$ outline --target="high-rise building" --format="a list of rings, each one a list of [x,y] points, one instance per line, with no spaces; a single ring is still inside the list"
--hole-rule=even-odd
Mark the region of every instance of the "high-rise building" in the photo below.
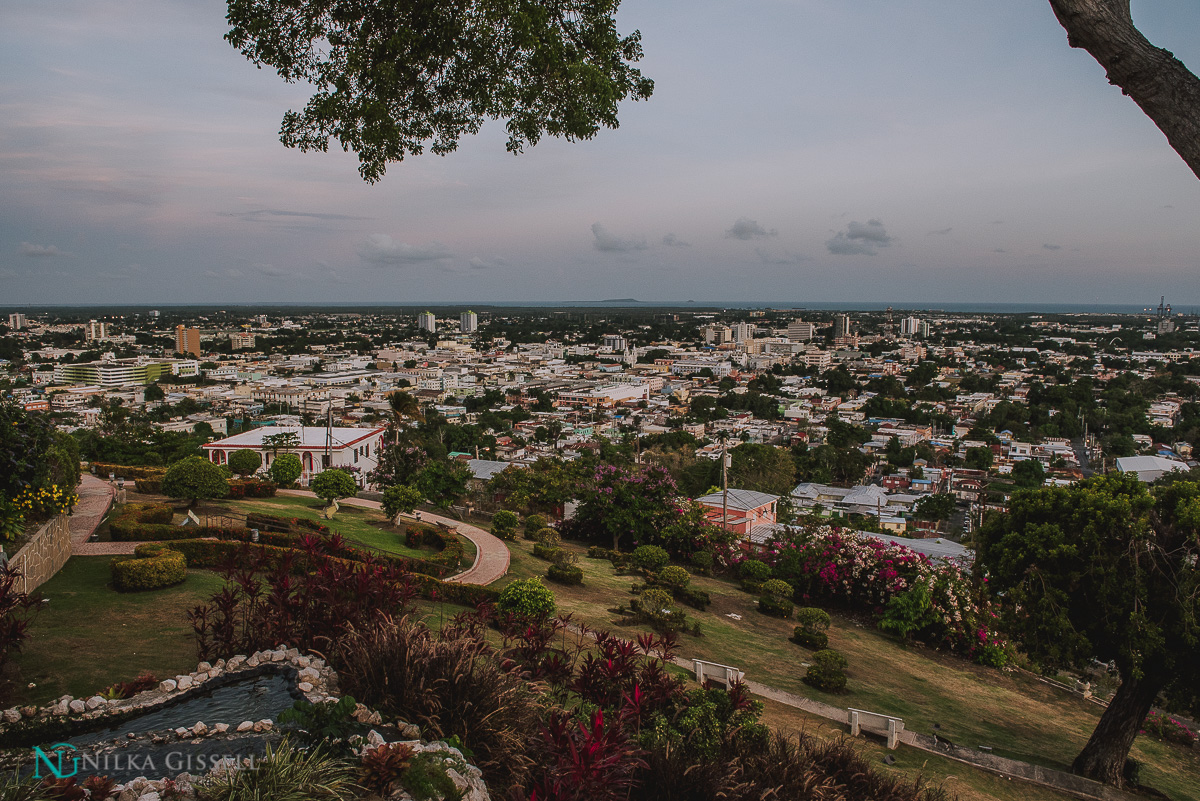
[[[607,348],[613,351],[624,351],[627,346],[626,341],[622,335],[616,334],[608,334],[603,337],[602,343],[603,347]]]
[[[175,348],[176,352],[182,354],[190,354],[194,356],[200,356],[200,340],[199,329],[195,328],[187,328],[181,324],[176,326]]]
[[[706,325],[702,330],[706,344],[721,345],[732,341],[732,332],[730,328],[725,325]]]
[[[92,319],[86,324],[84,329],[85,341],[97,341],[107,339],[107,328],[106,323]]]
[[[468,310],[462,313],[460,317],[460,329],[462,333],[473,333],[477,330],[478,320],[476,313]]]
[[[436,332],[436,317],[431,313],[427,311],[422,313],[418,317],[418,325],[420,330],[431,332]]]
[[[148,316],[156,319],[160,317],[160,310],[152,310],[148,312]]]
[[[913,336],[918,333],[921,321],[917,318],[912,316],[901,319],[901,330],[900,332],[902,336]]]
[[[843,338],[850,336],[850,315],[840,314],[834,317],[833,330],[834,339]]]
[[[11,330],[21,330],[27,326],[27,321],[25,315],[22,313],[10,313],[8,316],[8,325]]]
[[[919,325],[918,330],[918,334],[920,338],[925,339],[929,338],[931,329],[928,320],[922,320]]]
[[[754,324],[741,322],[734,326],[733,333],[735,343],[743,343],[754,338],[754,334],[758,327]]]
[[[787,334],[789,340],[794,342],[811,340],[815,334],[815,325],[810,322],[805,322],[800,319],[795,319],[788,325]]]
[[[245,349],[254,349],[256,341],[256,334],[249,332],[238,332],[230,335],[231,345],[232,349],[236,350]]]

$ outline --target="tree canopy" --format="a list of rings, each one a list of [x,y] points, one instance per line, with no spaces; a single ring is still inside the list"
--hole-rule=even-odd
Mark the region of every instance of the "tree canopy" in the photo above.
[[[288,111],[281,126],[281,139],[286,146],[325,152],[331,138],[359,156],[361,177],[372,183],[382,177],[388,163],[429,150],[442,156],[456,149],[460,136],[477,133],[486,119],[506,119],[509,151],[515,153],[549,135],[575,140],[592,138],[602,126],[616,129],[618,103],[626,98],[645,99],[653,92],[653,83],[632,66],[642,57],[641,34],[619,35],[614,18],[620,0],[411,0],[401,3],[376,0],[227,0],[227,18],[231,27],[225,38],[256,65],[273,67],[287,82],[306,81],[317,89],[302,112]]]
[[[1180,704],[1195,705],[1200,669],[1200,484],[1181,480],[1150,492],[1133,476],[1110,475],[1092,478],[1071,487],[1016,491],[1007,514],[990,516],[977,534],[977,562],[993,591],[1004,595],[1007,628],[1033,660],[1047,669],[1087,664],[1091,659],[1115,663],[1123,681],[1073,768],[1076,772],[1117,786],[1122,783],[1125,758],[1144,718],[1161,693]]]

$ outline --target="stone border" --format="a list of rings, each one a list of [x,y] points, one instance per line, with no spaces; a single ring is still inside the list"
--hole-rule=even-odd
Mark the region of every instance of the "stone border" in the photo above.
[[[45,524],[10,558],[9,565],[21,571],[22,592],[29,593],[53,577],[66,563],[72,553],[72,544],[69,515],[60,515],[53,518]]]

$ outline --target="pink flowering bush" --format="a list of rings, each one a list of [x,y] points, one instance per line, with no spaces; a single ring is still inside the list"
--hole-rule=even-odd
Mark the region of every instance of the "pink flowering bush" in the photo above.
[[[1155,736],[1161,740],[1178,743],[1187,746],[1194,746],[1197,741],[1197,734],[1182,722],[1170,716],[1158,711],[1151,711],[1143,723],[1140,733]]]
[[[995,630],[996,615],[974,589],[969,574],[956,563],[933,560],[906,547],[859,535],[828,526],[794,529],[771,542],[760,558],[772,567],[774,576],[794,585],[799,600],[824,600],[877,615],[884,630],[963,653],[981,663],[997,667],[1009,662],[1010,646]]]

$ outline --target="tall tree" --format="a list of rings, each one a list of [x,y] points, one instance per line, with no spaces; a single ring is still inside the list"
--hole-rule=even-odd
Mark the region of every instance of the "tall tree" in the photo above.
[[[361,177],[372,182],[382,177],[388,163],[429,150],[442,156],[456,149],[460,135],[478,133],[485,119],[506,119],[509,152],[518,152],[547,134],[573,140],[592,138],[602,126],[616,129],[618,103],[625,98],[648,99],[654,84],[631,65],[643,56],[639,32],[624,37],[617,32],[614,17],[620,0],[411,0],[403,3],[369,0],[227,0],[228,41],[254,63],[274,67],[287,82],[307,81],[317,89],[302,112],[289,111],[282,122],[281,139],[288,147],[325,151],[331,138],[359,156]]]
[[[1200,484],[1181,480],[1150,493],[1134,476],[1097,476],[1072,487],[1017,491],[1006,514],[990,516],[977,534],[977,566],[986,573],[990,588],[1004,598],[1006,625],[1030,657],[1047,669],[1086,664],[1092,659],[1116,663],[1122,682],[1072,769],[1078,774],[1121,787],[1127,754],[1150,708],[1161,695],[1198,711],[1195,690],[1200,678]]]

